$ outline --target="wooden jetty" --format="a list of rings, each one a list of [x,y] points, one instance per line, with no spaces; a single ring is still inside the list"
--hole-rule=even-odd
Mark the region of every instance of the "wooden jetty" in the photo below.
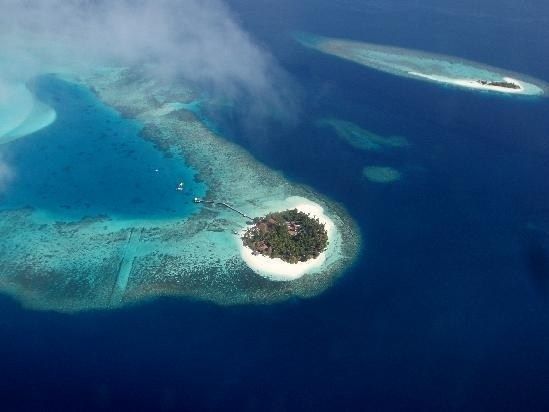
[[[194,199],[194,203],[201,203],[215,205],[220,205],[229,209],[239,214],[243,217],[250,220],[254,219],[245,213],[224,202],[218,202],[211,200],[207,200],[196,197]]]

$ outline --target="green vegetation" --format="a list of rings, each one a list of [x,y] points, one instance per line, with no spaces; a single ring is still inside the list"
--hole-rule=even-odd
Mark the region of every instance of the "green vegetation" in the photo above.
[[[326,249],[328,242],[328,236],[325,226],[318,219],[300,211],[295,209],[267,214],[264,218],[254,218],[254,225],[246,231],[242,237],[243,244],[251,249],[256,253],[273,258],[279,258],[289,263],[303,262],[315,258]]]
[[[520,89],[520,86],[516,84],[511,82],[501,81],[492,81],[478,80],[477,82],[483,85],[486,85],[500,87],[515,89]]]

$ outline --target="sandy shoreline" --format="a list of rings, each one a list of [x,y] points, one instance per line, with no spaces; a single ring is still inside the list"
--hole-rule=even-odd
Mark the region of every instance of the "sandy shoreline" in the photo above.
[[[511,82],[519,86],[519,89],[514,89],[489,85],[481,84],[477,80],[464,78],[465,79],[457,79],[436,75],[429,75],[411,71],[407,74],[435,81],[473,89],[493,91],[495,92],[511,94],[527,94],[523,83],[516,79],[509,77],[503,77],[501,81]]]
[[[38,131],[50,125],[55,121],[57,116],[54,109],[38,100],[24,84],[17,84],[11,87],[4,100],[0,100],[0,144],[4,144]]]
[[[278,258],[273,259],[262,255],[254,255],[251,249],[244,246],[240,238],[244,232],[249,228],[247,227],[240,232],[237,240],[240,250],[240,254],[245,263],[256,273],[264,277],[274,281],[288,281],[298,279],[304,275],[318,272],[327,259],[327,251],[323,252],[316,258],[308,261],[295,264],[288,263]],[[329,217],[325,215],[322,207],[316,203],[302,197],[290,197],[279,204],[277,210],[297,209],[302,212],[307,213],[316,218],[325,225],[328,235],[329,242],[332,240],[336,230],[333,222]]]

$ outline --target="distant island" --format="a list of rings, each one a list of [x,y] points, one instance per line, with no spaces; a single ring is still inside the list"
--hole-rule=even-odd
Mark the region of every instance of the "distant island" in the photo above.
[[[353,40],[320,36],[309,33],[294,33],[295,39],[301,44],[306,47],[377,70],[395,75],[471,89],[501,93],[541,96],[546,93],[547,86],[542,80],[528,79],[517,73],[510,73],[502,69],[463,59],[416,50],[369,43]]]
[[[244,245],[252,250],[255,255],[260,254],[272,258],[279,258],[285,262],[295,264],[317,258],[328,247],[328,235],[325,225],[317,218],[295,209],[279,212],[275,212],[259,218],[255,218],[251,227],[246,230],[241,239]]]
[[[477,80],[477,83],[482,84],[480,85],[491,86],[500,87],[512,89],[521,89],[520,85],[507,81],[495,81]]]

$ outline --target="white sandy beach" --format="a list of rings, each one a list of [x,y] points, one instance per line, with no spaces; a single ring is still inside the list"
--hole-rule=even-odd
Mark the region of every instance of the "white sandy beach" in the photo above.
[[[511,82],[519,86],[519,89],[514,89],[489,85],[480,84],[476,79],[469,79],[465,78],[461,79],[457,78],[452,78],[436,75],[429,75],[411,71],[407,73],[413,76],[415,76],[424,78],[439,82],[456,85],[457,86],[475,89],[492,91],[497,92],[511,94],[528,94],[525,89],[525,85],[519,80],[509,77],[503,77],[501,81]]]
[[[25,85],[21,84],[15,84],[10,87],[0,102],[0,144],[4,144],[16,139],[33,133],[53,123],[56,118],[56,113],[54,109],[41,102],[35,98]]]
[[[261,255],[254,255],[251,249],[243,245],[240,237],[247,228],[245,228],[238,237],[241,257],[253,271],[262,276],[274,281],[288,281],[297,279],[306,274],[318,272],[326,260],[326,252],[321,253],[317,258],[308,261],[295,264],[290,264],[278,258],[274,259]],[[307,213],[316,218],[325,225],[328,235],[329,242],[331,241],[335,233],[335,226],[332,220],[324,214],[323,208],[319,205],[303,197],[291,197],[277,205],[277,209],[269,210],[270,212],[278,210],[297,209],[302,212]]]

